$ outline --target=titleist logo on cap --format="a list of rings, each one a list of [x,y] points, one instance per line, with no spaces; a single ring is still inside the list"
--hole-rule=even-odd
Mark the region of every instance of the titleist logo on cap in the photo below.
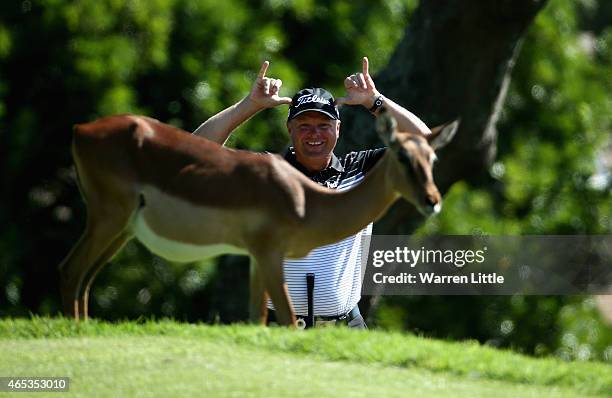
[[[310,94],[306,95],[304,95],[298,98],[297,98],[295,107],[298,107],[306,103],[316,102],[324,104],[330,104],[331,101],[329,99],[325,99],[316,95]]]

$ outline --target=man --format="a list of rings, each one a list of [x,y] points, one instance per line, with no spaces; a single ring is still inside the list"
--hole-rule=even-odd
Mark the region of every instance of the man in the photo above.
[[[279,96],[282,80],[266,77],[269,61],[264,62],[249,95],[236,104],[211,117],[195,130],[195,134],[223,144],[235,128],[261,110],[285,104],[290,105],[287,126],[292,143],[285,157],[287,161],[317,183],[335,189],[347,189],[359,182],[383,154],[384,148],[350,153],[340,159],[333,154],[339,135],[341,123],[337,105],[362,105],[375,116],[383,106],[397,120],[398,131],[413,131],[430,135],[430,129],[415,115],[378,92],[369,71],[368,58],[363,57],[363,72],[350,75],[345,80],[346,96],[335,100],[331,94],[322,88],[309,88],[301,90],[292,98]],[[357,304],[360,298],[361,282],[361,236],[371,234],[372,223],[360,232],[339,242],[315,249],[306,258],[284,261],[284,274],[295,311],[299,319],[305,317],[308,311],[307,274],[314,274],[313,310],[316,319],[319,323],[344,321],[352,328],[367,328]],[[274,317],[273,306],[269,301],[270,316]],[[330,220],[331,224],[343,220]]]

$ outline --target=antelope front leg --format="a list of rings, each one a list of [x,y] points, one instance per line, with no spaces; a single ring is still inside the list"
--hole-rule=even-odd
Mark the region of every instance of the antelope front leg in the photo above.
[[[250,321],[257,324],[266,325],[267,321],[267,315],[268,311],[267,306],[267,302],[268,296],[265,289],[262,274],[254,257],[250,257],[250,292],[249,313]]]
[[[254,255],[258,267],[258,271],[263,282],[263,286],[268,293],[274,304],[277,320],[280,325],[288,326],[294,329],[296,320],[295,313],[290,298],[287,286],[284,281],[283,268],[283,256],[282,252],[266,252],[258,255]]]

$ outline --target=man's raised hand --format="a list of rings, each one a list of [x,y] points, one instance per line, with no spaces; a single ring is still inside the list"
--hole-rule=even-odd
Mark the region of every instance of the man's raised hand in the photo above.
[[[269,61],[265,61],[262,65],[255,82],[252,87],[249,97],[253,103],[262,108],[269,108],[284,104],[291,104],[292,99],[288,97],[280,97],[279,92],[282,85],[282,80],[266,77],[266,73],[270,64]]]
[[[346,91],[346,97],[336,98],[336,105],[346,104],[351,105],[362,105],[368,109],[373,105],[374,101],[380,94],[376,89],[374,82],[369,73],[369,62],[367,57],[363,57],[362,61],[363,71],[360,73],[356,73],[349,76],[345,79],[344,83]]]

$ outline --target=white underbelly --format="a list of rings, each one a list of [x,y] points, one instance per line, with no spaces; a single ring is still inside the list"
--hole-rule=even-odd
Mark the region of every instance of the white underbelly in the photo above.
[[[157,234],[149,227],[145,219],[143,211],[138,211],[135,217],[132,225],[134,236],[153,253],[170,261],[181,262],[189,262],[196,261],[224,254],[249,254],[246,250],[232,245],[219,243],[220,244],[200,245],[180,242],[168,239]]]

